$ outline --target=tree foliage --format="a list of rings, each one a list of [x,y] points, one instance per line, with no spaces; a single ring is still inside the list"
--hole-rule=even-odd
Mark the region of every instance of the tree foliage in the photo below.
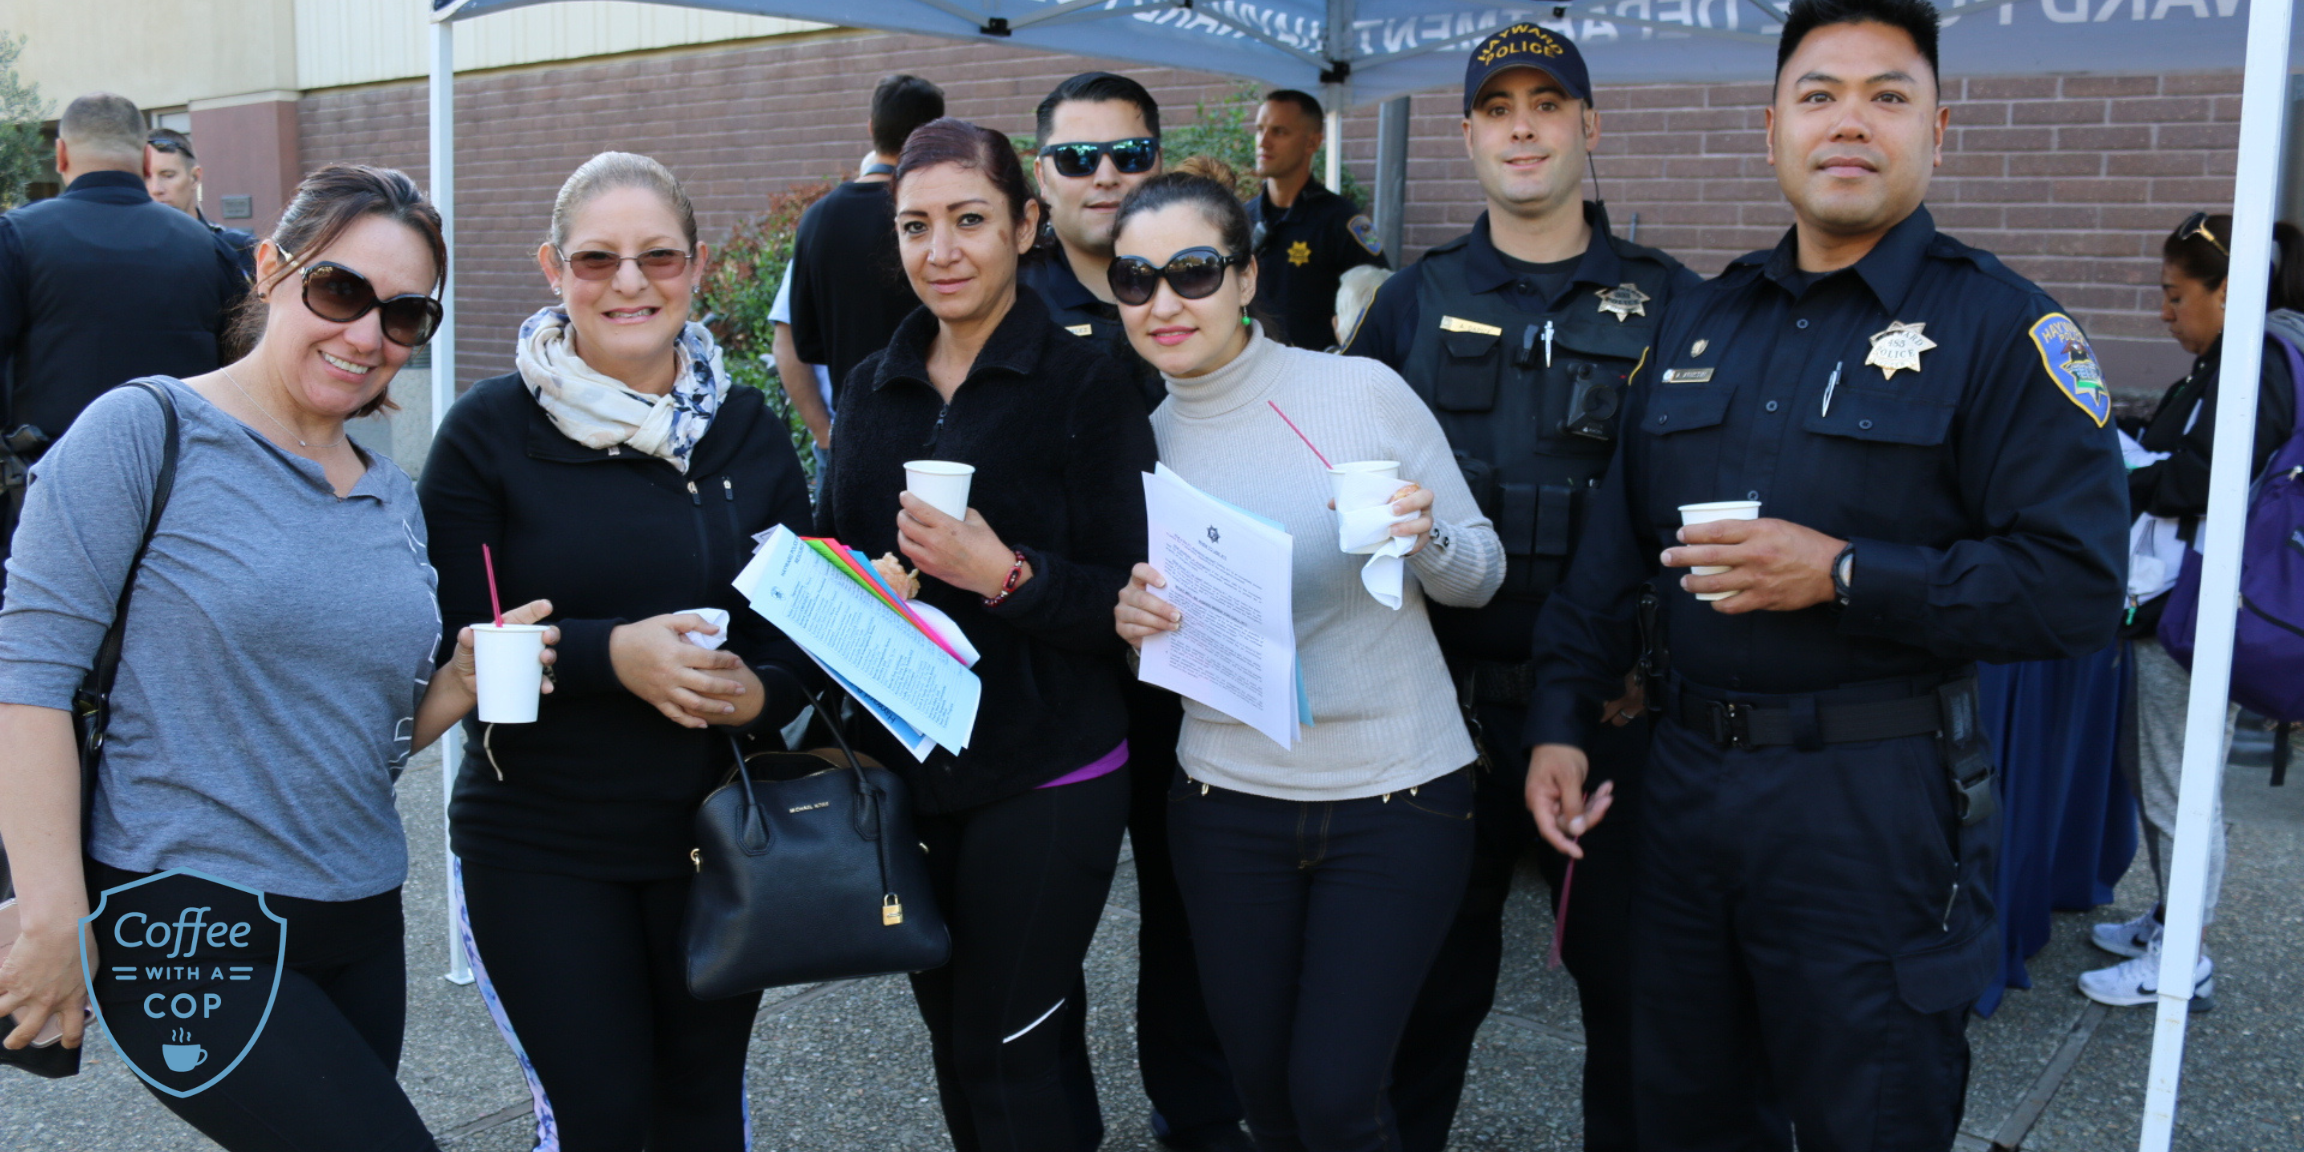
[[[722,350],[731,382],[761,389],[771,409],[785,420],[803,465],[813,471],[812,438],[787,400],[773,361],[774,330],[769,317],[791,257],[798,223],[804,210],[831,190],[833,182],[798,185],[770,197],[767,210],[736,225],[725,242],[717,248],[694,305],[699,318],[713,333]]]
[[[29,184],[48,173],[41,131],[47,108],[35,85],[24,83],[16,68],[25,42],[23,37],[0,30],[0,211],[25,202]]]

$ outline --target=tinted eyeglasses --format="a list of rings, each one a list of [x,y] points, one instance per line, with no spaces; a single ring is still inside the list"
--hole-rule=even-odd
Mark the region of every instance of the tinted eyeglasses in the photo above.
[[[2191,214],[2177,229],[2176,238],[2180,241],[2198,236],[2206,240],[2229,259],[2230,253],[2225,243],[2208,228],[2209,213],[2202,211]]]
[[[1140,174],[1150,170],[1159,156],[1158,138],[1146,136],[1105,142],[1075,142],[1047,145],[1040,154],[1049,158],[1058,174],[1076,178],[1094,174],[1104,156],[1109,155],[1118,171],[1125,174]]]
[[[428,342],[442,318],[442,305],[428,295],[412,293],[379,300],[371,281],[356,271],[333,262],[322,261],[305,268],[302,273],[302,301],[313,314],[331,322],[351,324],[372,310],[379,311],[383,335],[393,342],[413,349]],[[281,248],[281,258],[292,261],[296,258]]]
[[[1220,286],[1229,267],[1245,263],[1248,258],[1245,254],[1224,255],[1213,248],[1204,246],[1185,249],[1174,254],[1165,265],[1157,266],[1140,256],[1119,257],[1108,267],[1108,284],[1119,303],[1136,306],[1148,303],[1156,293],[1160,281],[1165,279],[1178,296],[1185,299],[1201,299],[1212,295]]]
[[[604,280],[613,277],[625,261],[636,262],[645,277],[654,280],[674,280],[684,273],[692,256],[692,252],[658,247],[633,256],[623,256],[613,252],[594,250],[559,253],[563,265],[581,279]]]

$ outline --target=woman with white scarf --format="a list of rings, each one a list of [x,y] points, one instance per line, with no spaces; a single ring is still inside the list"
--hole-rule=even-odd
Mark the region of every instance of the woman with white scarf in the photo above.
[[[770,734],[798,714],[806,656],[745,604],[729,583],[753,551],[752,536],[780,523],[804,530],[811,520],[807,483],[784,425],[753,388],[732,388],[710,332],[687,317],[707,259],[689,202],[672,174],[646,156],[603,152],[571,174],[558,196],[538,263],[558,300],[520,326],[516,372],[477,383],[447,415],[419,484],[448,632],[491,615],[485,543],[503,603],[550,598],[562,633],[554,688],[532,725],[473,725],[449,812],[469,948],[487,1003],[530,1079],[541,1149],[740,1149],[747,1144],[741,1072],[758,995],[702,1003],[687,994],[678,935],[690,880],[693,811],[733,761],[728,735]]]

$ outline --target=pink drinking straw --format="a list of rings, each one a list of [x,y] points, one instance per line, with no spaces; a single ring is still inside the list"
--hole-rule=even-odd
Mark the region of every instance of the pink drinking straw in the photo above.
[[[484,542],[483,547],[484,564],[487,576],[495,627],[502,628],[504,623],[490,548]]]
[[[1324,467],[1333,467],[1325,457],[1309,439],[1285,414],[1274,401],[1267,400],[1268,404],[1299,437],[1321,462]]]
[[[1547,968],[1556,969],[1562,967],[1564,940],[1576,862],[1572,857],[1568,862],[1563,876],[1559,899],[1556,909],[1555,928],[1547,959]]]

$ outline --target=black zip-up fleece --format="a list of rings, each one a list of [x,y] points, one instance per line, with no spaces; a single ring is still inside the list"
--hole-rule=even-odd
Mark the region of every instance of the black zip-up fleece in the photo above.
[[[817,522],[820,531],[872,556],[899,551],[896,525],[906,460],[933,458],[975,465],[969,501],[1006,545],[1025,552],[1035,575],[998,608],[987,609],[979,595],[923,575],[921,598],[954,618],[981,654],[982,701],[969,747],[957,757],[939,747],[923,766],[874,731],[868,734],[883,761],[904,772],[922,812],[961,810],[1029,790],[1109,754],[1127,736],[1128,718],[1122,694],[1125,646],[1114,631],[1113,608],[1133,566],[1148,554],[1141,473],[1152,470],[1158,452],[1141,398],[1125,372],[1095,346],[1057,328],[1037,294],[1020,285],[1015,304],[987,342],[948,406],[929,382],[924,360],[939,325],[924,307],[901,323],[889,347],[859,364],[843,397]]]
[[[620,624],[693,608],[718,607],[732,612],[727,647],[760,672],[770,704],[747,731],[766,733],[797,715],[802,703],[786,672],[818,676],[798,647],[750,609],[730,583],[754,551],[753,535],[779,523],[805,530],[811,516],[806,480],[785,430],[753,388],[733,387],[691,456],[686,476],[667,461],[619,447],[590,449],[559,433],[516,373],[482,380],[455,404],[438,432],[419,483],[443,619],[442,660],[451,651],[457,629],[492,616],[480,546],[491,547],[504,608],[548,597],[561,632],[554,692],[544,697],[534,724],[484,726],[467,720],[470,744],[451,805],[451,840],[458,855],[499,867],[623,882],[689,874],[693,811],[734,760],[725,728],[683,729],[621,685],[609,659],[609,633]]]

